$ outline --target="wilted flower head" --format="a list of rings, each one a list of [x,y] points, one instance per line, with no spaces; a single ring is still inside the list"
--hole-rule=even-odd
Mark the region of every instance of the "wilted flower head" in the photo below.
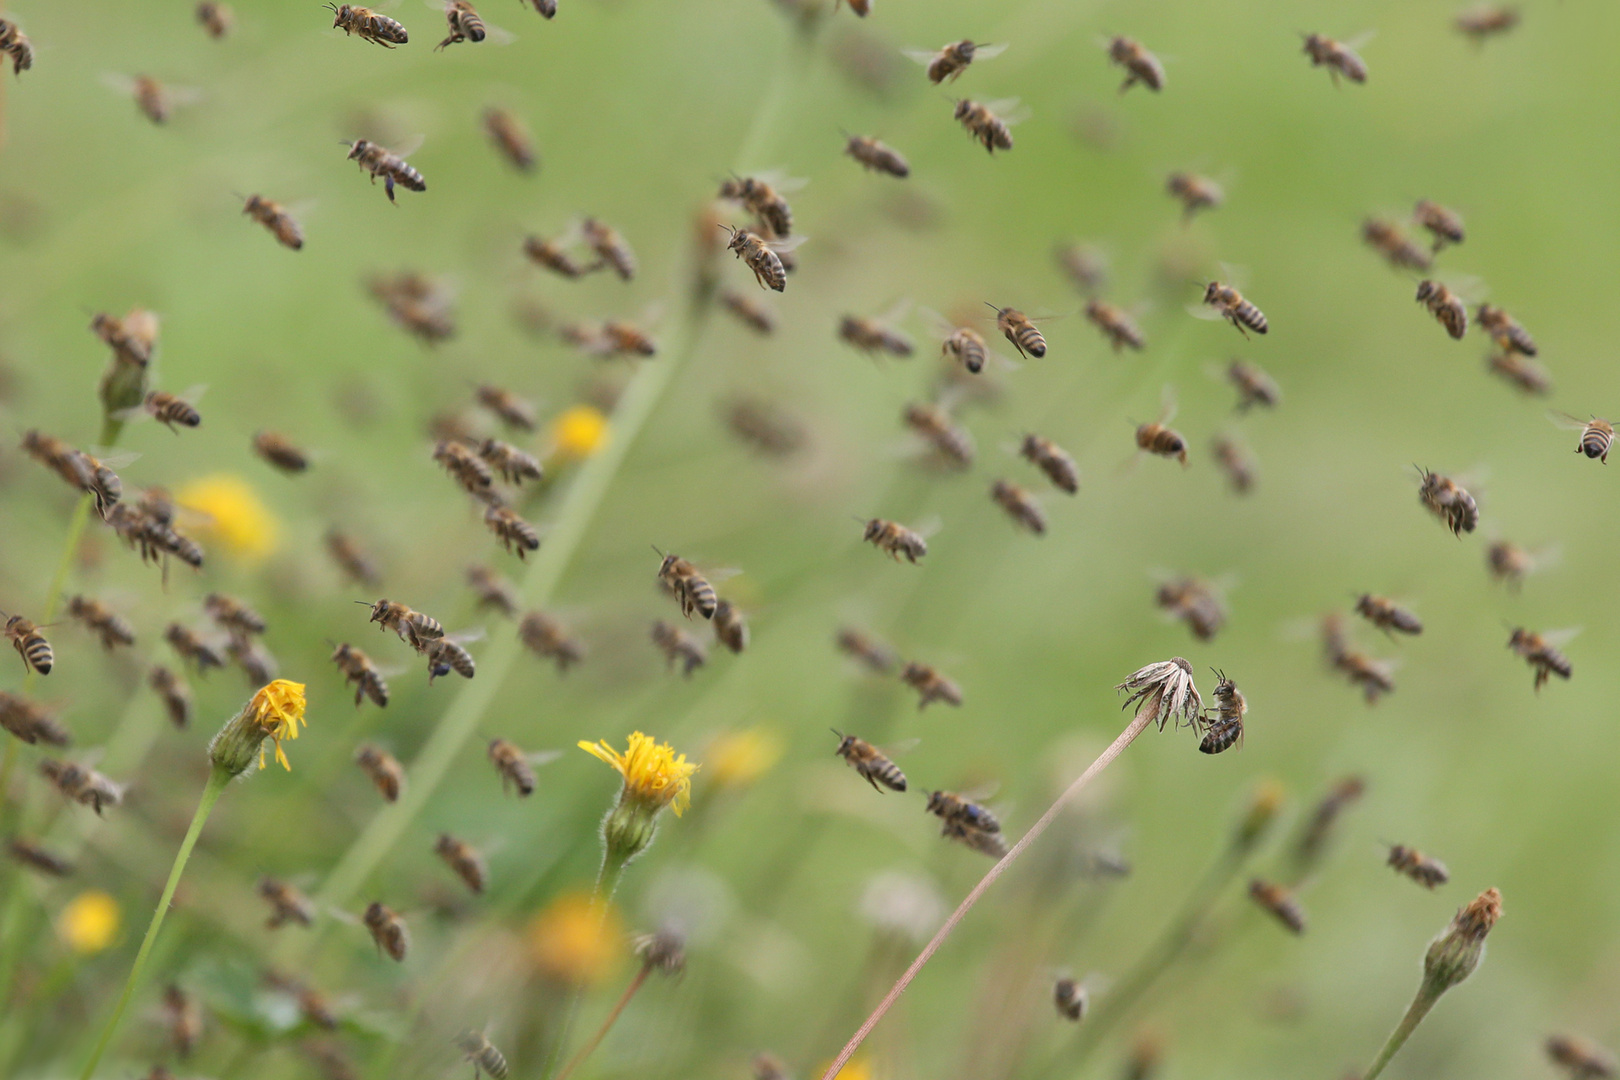
[[[1447,930],[1431,943],[1424,960],[1424,991],[1434,997],[1463,981],[1472,973],[1482,959],[1486,937],[1502,913],[1501,897],[1497,889],[1490,887],[1457,914]]]
[[[1175,657],[1170,660],[1153,663],[1138,670],[1116,687],[1116,691],[1131,691],[1122,708],[1135,704],[1138,717],[1146,709],[1150,723],[1156,720],[1161,731],[1168,720],[1175,718],[1178,726],[1184,723],[1195,725],[1203,710],[1202,700],[1194,682],[1192,666],[1185,658]]]
[[[665,974],[680,974],[685,968],[684,937],[673,929],[665,927],[656,932],[637,936],[633,942],[635,953],[648,969],[655,969]]]
[[[256,753],[260,769],[264,766],[264,742],[267,738],[274,743],[276,760],[290,771],[290,765],[281,745],[283,739],[297,739],[299,723],[305,723],[305,685],[278,678],[261,688],[234,718],[229,720],[209,745],[210,760],[233,777],[247,770]]]

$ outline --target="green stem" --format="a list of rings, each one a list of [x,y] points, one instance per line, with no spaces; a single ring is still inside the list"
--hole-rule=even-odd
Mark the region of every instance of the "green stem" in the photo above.
[[[606,927],[612,900],[628,863],[625,857],[605,847],[603,859],[593,888],[591,904],[597,912],[596,934],[599,938]],[[571,991],[562,1026],[559,1031],[548,1062],[547,1075],[553,1074],[566,1049],[585,997],[585,984],[577,981]],[[580,1062],[577,1057],[554,1080],[560,1080]]]
[[[592,1037],[556,1076],[555,1080],[566,1080],[580,1064],[590,1056],[600,1044],[625,1008],[646,980],[651,970],[651,965],[644,963],[621,997]]]
[[[224,770],[215,768],[211,773],[191,823],[184,837],[155,911],[118,1001],[88,1061],[80,1074],[80,1080],[91,1080],[98,1065],[114,1034],[136,986],[140,975],[161,927],[186,864],[214,805],[231,779]]]
[[[1438,995],[1430,993],[1426,985],[1421,987],[1399,1024],[1390,1035],[1375,1061],[1364,1076],[1362,1080],[1373,1080],[1381,1074],[1388,1063],[1404,1044],[1438,999]]]

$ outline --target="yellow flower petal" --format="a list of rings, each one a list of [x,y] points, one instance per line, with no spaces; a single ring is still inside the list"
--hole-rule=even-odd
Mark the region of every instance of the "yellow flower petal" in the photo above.
[[[579,459],[590,456],[606,444],[608,436],[608,419],[601,411],[591,406],[582,404],[571,407],[555,419],[551,426],[551,440],[555,448],[555,452],[561,456]]]
[[[99,890],[88,890],[75,896],[61,912],[57,924],[58,934],[72,951],[85,955],[92,954],[103,950],[113,943],[120,925],[121,913],[117,901],[107,893]]]
[[[278,521],[260,498],[255,488],[239,476],[222,473],[205,476],[183,485],[175,494],[176,503],[199,516],[200,520],[195,527],[209,548],[217,547],[249,564],[258,563],[276,551],[279,545],[280,526]]]
[[[676,755],[672,748],[638,731],[630,735],[626,751],[621,755],[604,741],[593,744],[581,741],[579,747],[613,767],[624,779],[623,796],[657,809],[670,805],[679,817],[690,803],[690,777],[700,766],[696,763],[688,763],[684,755]]]

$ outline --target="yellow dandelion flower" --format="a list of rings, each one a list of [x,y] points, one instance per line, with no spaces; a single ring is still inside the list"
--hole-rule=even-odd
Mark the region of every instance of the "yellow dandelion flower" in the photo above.
[[[719,736],[710,745],[706,754],[711,771],[708,775],[714,787],[739,788],[749,786],[774,767],[782,755],[784,749],[781,738],[775,733],[759,726]]]
[[[838,1074],[838,1080],[873,1080],[875,1073],[866,1057],[856,1056],[846,1063]],[[818,1076],[823,1075],[832,1064],[832,1058],[820,1064],[815,1071],[814,1075]]]
[[[219,473],[202,477],[184,484],[175,494],[175,503],[201,516],[197,530],[207,542],[248,563],[257,563],[274,553],[279,545],[280,524],[250,484],[235,474]]]
[[[274,742],[276,760],[290,772],[290,765],[281,746],[281,739],[295,740],[298,736],[298,726],[302,721],[307,727],[305,685],[277,678],[259,690],[248,705],[254,722],[263,730],[265,736]],[[264,748],[260,743],[260,767],[264,768]]]
[[[619,944],[623,931],[616,909],[610,904],[601,907],[585,892],[570,892],[559,896],[534,916],[528,927],[526,937],[531,958],[542,973],[570,985],[592,985],[600,983],[613,974],[621,959]]]
[[[615,768],[625,780],[621,797],[655,810],[670,806],[679,817],[690,803],[691,776],[700,766],[696,763],[688,763],[683,754],[677,756],[670,745],[657,743],[653,738],[638,731],[630,734],[626,752],[621,755],[603,740],[594,744],[580,740],[579,747]]]
[[[64,907],[57,921],[57,934],[72,951],[84,955],[100,952],[113,943],[121,922],[121,912],[117,901],[108,893],[98,890],[88,890],[77,895]]]
[[[598,451],[605,445],[609,435],[608,417],[591,405],[580,404],[571,407],[557,417],[551,424],[550,435],[556,454],[566,458],[583,459]]]

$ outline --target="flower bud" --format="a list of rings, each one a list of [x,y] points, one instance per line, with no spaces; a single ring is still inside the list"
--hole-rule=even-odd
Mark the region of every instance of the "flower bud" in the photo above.
[[[1431,943],[1424,960],[1424,992],[1434,998],[1468,978],[1482,960],[1486,937],[1502,913],[1501,898],[1497,889],[1489,888],[1459,912],[1445,932]]]
[[[277,760],[290,771],[290,765],[281,746],[281,739],[297,739],[299,723],[303,723],[306,703],[303,685],[278,678],[260,689],[234,718],[226,723],[209,744],[209,757],[215,768],[232,777],[243,775],[256,761],[262,769],[264,762],[264,741],[273,740]]]

